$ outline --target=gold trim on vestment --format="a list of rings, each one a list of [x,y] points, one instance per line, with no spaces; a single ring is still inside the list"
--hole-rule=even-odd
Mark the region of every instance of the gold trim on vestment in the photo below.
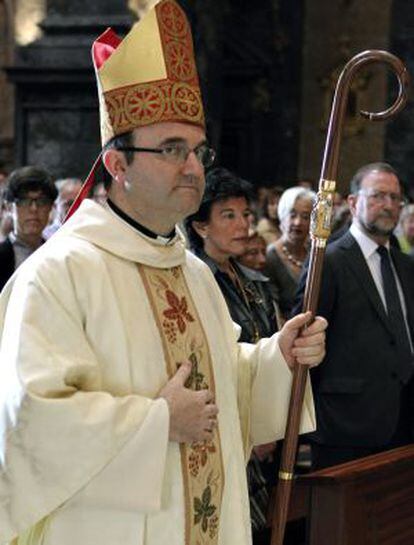
[[[173,376],[184,361],[192,361],[192,372],[185,386],[195,390],[209,389],[215,398],[215,387],[214,374],[208,342],[181,267],[175,267],[168,269],[159,269],[139,264],[138,269],[148,297],[156,324],[160,333],[169,379]],[[224,481],[224,473],[218,419],[211,440],[189,444],[185,443],[180,444],[181,460],[185,501],[185,545],[217,545]]]

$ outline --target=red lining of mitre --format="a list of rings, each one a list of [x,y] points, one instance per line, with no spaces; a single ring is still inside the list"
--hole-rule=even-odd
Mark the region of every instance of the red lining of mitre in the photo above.
[[[67,213],[64,219],[63,224],[74,214],[81,204],[85,198],[87,198],[94,184],[96,177],[97,170],[101,167],[102,163],[102,152],[101,152],[95,162],[93,166],[75,199],[73,203]]]
[[[108,27],[94,42],[92,46],[92,56],[94,64],[97,70],[99,70],[112,54],[122,41],[112,29]],[[95,181],[96,172],[101,164],[102,156],[102,152],[101,152],[95,162],[87,178],[81,188],[66,216],[64,222],[74,214],[84,199],[88,197],[89,193],[92,188]]]
[[[99,70],[102,66],[112,54],[122,41],[112,29],[110,27],[94,41],[92,48],[92,54],[93,60],[95,67]]]

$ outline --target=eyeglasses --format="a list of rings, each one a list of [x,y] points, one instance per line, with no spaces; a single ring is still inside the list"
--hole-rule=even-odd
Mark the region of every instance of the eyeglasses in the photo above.
[[[52,200],[46,197],[29,198],[31,197],[24,197],[22,198],[16,198],[14,201],[17,207],[22,208],[29,208],[34,204],[35,204],[37,208],[45,208],[52,205]]]
[[[369,199],[377,204],[385,204],[386,200],[389,199],[392,205],[398,207],[403,207],[406,203],[403,197],[399,194],[380,191],[376,191],[360,190],[359,193],[365,195]]]
[[[120,151],[129,152],[142,152],[159,154],[162,159],[169,163],[182,166],[186,162],[190,154],[193,152],[201,165],[206,168],[210,167],[214,162],[216,155],[215,151],[206,144],[202,144],[192,149],[186,145],[177,143],[178,144],[168,144],[158,148],[134,147],[132,146],[116,148]]]

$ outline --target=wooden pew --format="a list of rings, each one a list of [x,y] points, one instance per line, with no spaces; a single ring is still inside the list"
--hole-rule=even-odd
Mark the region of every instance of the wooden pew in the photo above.
[[[307,518],[308,545],[414,545],[414,444],[300,476],[295,483],[289,515],[289,520],[294,520],[304,516]]]

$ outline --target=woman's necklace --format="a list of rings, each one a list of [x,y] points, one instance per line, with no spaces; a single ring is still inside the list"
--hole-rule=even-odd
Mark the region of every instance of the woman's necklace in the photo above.
[[[294,257],[289,251],[285,244],[282,244],[282,250],[284,255],[285,255],[287,260],[295,266],[301,269],[303,265],[305,260],[300,260]]]

